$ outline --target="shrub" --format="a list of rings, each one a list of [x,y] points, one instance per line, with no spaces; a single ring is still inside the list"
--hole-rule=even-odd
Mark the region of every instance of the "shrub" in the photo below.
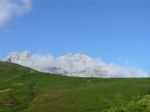
[[[141,99],[137,101],[131,101],[127,104],[125,104],[120,106],[114,107],[104,111],[105,112],[150,112],[150,95],[147,95],[145,96]]]

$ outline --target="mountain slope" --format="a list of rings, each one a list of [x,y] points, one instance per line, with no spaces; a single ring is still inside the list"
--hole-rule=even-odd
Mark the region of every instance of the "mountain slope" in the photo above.
[[[4,62],[0,62],[0,112],[100,112],[103,110],[108,109],[117,105],[123,104],[128,102],[132,100],[139,99],[146,95],[150,93],[150,78],[132,79],[111,79],[89,78],[66,77],[64,76],[51,74],[38,72],[34,70],[14,64]]]

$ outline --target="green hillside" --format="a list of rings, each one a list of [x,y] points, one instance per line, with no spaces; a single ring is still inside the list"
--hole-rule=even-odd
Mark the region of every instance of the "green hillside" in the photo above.
[[[150,96],[145,96],[150,94],[150,78],[132,79],[114,79],[82,78],[68,77],[57,75],[45,73],[41,73],[31,69],[14,64],[0,62],[0,112],[100,112],[104,111],[109,112],[145,112],[141,109],[144,109],[150,107],[150,102],[144,100],[150,99]],[[144,111],[148,112],[148,110]]]

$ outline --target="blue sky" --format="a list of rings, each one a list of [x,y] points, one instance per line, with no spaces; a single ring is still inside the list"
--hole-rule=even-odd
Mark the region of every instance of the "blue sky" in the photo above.
[[[93,57],[102,59],[106,62],[114,62],[122,64],[127,63],[132,66],[138,67],[150,72],[150,59],[149,61],[150,54],[149,50],[150,46],[150,0],[85,0],[34,0],[32,4],[32,10],[24,15],[17,17],[13,17],[4,25],[0,26],[0,58],[2,58],[12,51],[19,51],[28,50],[33,53],[44,54],[51,54],[55,56],[63,55],[69,53],[79,53],[86,54]]]

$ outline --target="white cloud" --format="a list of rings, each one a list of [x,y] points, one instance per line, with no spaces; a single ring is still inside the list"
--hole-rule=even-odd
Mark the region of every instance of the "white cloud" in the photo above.
[[[11,18],[16,16],[20,16],[30,11],[32,7],[32,0],[0,0],[0,25],[2,25],[8,22]]]
[[[45,56],[39,55],[33,55],[27,51],[25,51],[20,53],[18,52],[13,52],[8,55],[5,59],[5,60],[9,60],[13,63],[15,63],[33,68],[34,69],[45,72],[56,73],[69,76],[84,77],[102,77],[106,78],[113,77],[148,77],[148,73],[140,69],[131,68],[127,67],[123,67],[118,65],[112,64],[108,64],[101,61],[97,59],[92,58],[86,55],[78,54],[70,54],[58,57],[54,57],[50,55]]]

